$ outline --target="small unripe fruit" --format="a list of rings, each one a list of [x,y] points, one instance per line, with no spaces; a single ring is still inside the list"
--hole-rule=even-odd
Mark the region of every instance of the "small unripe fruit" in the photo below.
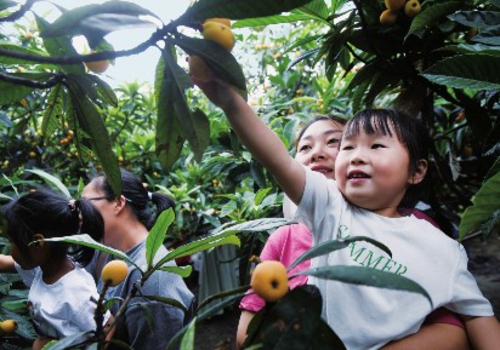
[[[31,158],[35,158],[37,154],[35,153],[37,152],[31,151],[29,153],[29,157]]]
[[[109,65],[109,62],[106,60],[100,60],[102,61],[85,62],[85,66],[91,71],[99,74],[104,72],[108,69]]]
[[[270,302],[274,302],[282,298],[289,290],[287,273],[285,267],[281,262],[272,260],[266,260],[257,265],[251,276],[251,287],[255,293],[263,299]]]
[[[103,269],[101,274],[101,278],[104,283],[114,287],[123,282],[126,277],[128,273],[128,267],[126,263],[122,260],[112,260],[105,265]]]
[[[201,57],[197,56],[190,56],[188,59],[189,72],[191,76],[197,80],[204,82],[208,82],[211,80],[208,73],[208,67],[205,62]]]
[[[406,0],[385,0],[385,7],[393,12],[397,12],[402,9],[405,5]]]
[[[231,27],[231,20],[227,18],[209,18],[204,21],[204,23],[209,22],[215,22],[220,23],[227,26],[227,27]]]
[[[11,319],[8,319],[1,322],[0,323],[0,330],[5,334],[10,334],[15,332],[18,326],[17,322]]]
[[[388,9],[384,11],[383,11],[380,17],[380,23],[385,26],[390,26],[394,24],[397,20],[398,15],[396,12],[392,12],[392,11]]]
[[[215,22],[205,22],[203,25],[203,29],[202,34],[205,39],[210,40],[215,42],[226,49],[227,51],[231,51],[234,47],[235,41],[234,35],[229,27],[223,24]]]
[[[421,6],[418,0],[409,0],[405,5],[404,11],[407,17],[413,17],[415,16],[419,13],[421,12]]]

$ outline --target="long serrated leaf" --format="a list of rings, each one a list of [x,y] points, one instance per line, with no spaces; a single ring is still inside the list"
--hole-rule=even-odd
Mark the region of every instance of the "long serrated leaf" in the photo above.
[[[45,52],[35,49],[17,45],[11,42],[0,40],[0,49],[19,53],[23,53],[32,56],[37,56],[44,57],[49,56]],[[0,64],[10,65],[17,64],[22,64],[37,63],[36,59],[32,60],[25,58],[15,58],[3,55],[0,54]]]
[[[59,119],[61,119],[63,115],[63,102],[64,88],[62,84],[58,84],[52,88],[48,95],[46,107],[43,113],[43,117],[41,129],[41,132],[44,137],[45,141],[48,141],[54,131],[56,130]]]
[[[453,21],[457,22],[468,27],[478,28],[479,29],[487,29],[494,26],[498,26],[500,22],[500,12],[494,11],[462,11],[449,15],[448,18]]]
[[[6,105],[20,101],[23,98],[34,90],[34,88],[29,87],[17,84],[5,82],[0,80],[0,105]]]
[[[436,3],[426,8],[414,18],[409,29],[405,39],[418,31],[427,27],[436,24],[440,20],[445,17],[464,7],[464,2],[460,1],[450,1],[448,2],[444,2]]]
[[[135,266],[140,269],[140,267],[135,264],[127,255],[119,250],[109,247],[96,241],[89,235],[84,233],[84,234],[60,237],[49,238],[45,238],[44,241],[55,242],[64,242],[74,244],[81,245],[92,248],[116,257],[129,263]]]
[[[178,19],[178,23],[202,21],[207,18],[221,17],[225,18],[229,18],[234,20],[270,16],[286,12],[304,5],[312,0],[292,0],[270,1],[224,0],[198,0]]]
[[[219,235],[231,233],[242,232],[260,232],[265,231],[274,230],[284,225],[291,224],[293,222],[283,218],[263,218],[259,219],[251,220],[243,223],[232,225],[224,225],[215,229],[211,235]]]
[[[164,79],[165,71],[165,60],[162,57],[157,65],[155,77],[155,96],[157,103],[157,116],[155,142],[155,151],[158,158],[164,169],[167,171],[180,156],[185,139],[181,132],[178,120],[175,115],[176,111],[174,107],[174,101],[175,97],[172,91],[173,87]]]
[[[105,102],[109,104],[114,107],[118,107],[118,99],[113,89],[108,83],[104,81],[100,78],[95,75],[89,74],[88,77],[91,80],[96,84],[97,92],[98,96]]]
[[[112,0],[101,4],[92,4],[81,6],[65,12],[51,25],[42,34],[44,38],[63,36],[73,36],[77,34],[86,34],[90,31],[102,32],[103,36],[115,30],[134,27],[147,25],[152,26],[150,21],[138,19],[142,15],[148,15],[158,18],[158,16],[150,11],[134,3],[125,1]]]
[[[298,273],[300,275],[307,275],[329,280],[358,285],[375,287],[387,289],[405,291],[419,294],[425,297],[432,306],[432,300],[427,291],[414,281],[403,276],[388,272],[360,266],[322,266],[324,267],[314,268]]]
[[[191,322],[188,327],[183,337],[182,337],[180,350],[192,350],[194,349],[194,345],[195,329],[196,320],[193,321],[195,322]]]
[[[118,161],[113,152],[111,143],[108,132],[99,112],[96,107],[85,94],[77,83],[69,77],[68,84],[72,102],[76,116],[80,125],[87,134],[91,137],[93,149],[96,154],[113,189],[116,194],[121,194],[122,184],[120,171]]]
[[[459,228],[459,236],[461,240],[468,234],[485,222],[492,216],[492,214],[500,208],[500,171],[497,174],[489,178],[481,187],[472,200],[472,206],[468,207],[463,214],[462,217]]]
[[[500,89],[500,57],[483,54],[468,54],[447,58],[442,60],[430,67],[422,73],[422,76],[434,83],[450,87],[462,89],[465,87],[472,90],[496,90]]]
[[[31,170],[26,170],[24,171],[29,172],[38,175],[54,188],[56,189],[66,196],[68,199],[72,197],[67,187],[56,177],[42,170],[36,169],[29,169]]]
[[[168,208],[170,209],[164,211],[159,215],[157,220],[152,228],[149,232],[146,242],[146,258],[148,269],[152,266],[156,254],[159,248],[163,245],[168,229],[173,221],[175,216],[172,208]]]
[[[289,271],[296,266],[305,260],[309,260],[316,257],[330,253],[334,251],[348,247],[351,243],[359,241],[364,241],[372,244],[382,250],[390,256],[392,256],[390,249],[383,244],[371,238],[363,236],[356,236],[354,237],[350,237],[343,240],[334,240],[318,244],[308,250],[295,260],[287,269]]]
[[[51,56],[75,56],[78,54],[74,48],[70,39],[66,37],[62,37],[58,38],[47,38],[43,39],[43,43],[45,48],[50,55]],[[85,74],[85,69],[83,63],[78,63],[76,64],[64,65],[60,65],[61,69],[66,73],[79,74]],[[41,17],[35,14],[36,23],[41,34],[42,35],[51,24]]]
[[[500,56],[500,47],[493,47],[488,45],[478,44],[460,44],[454,45],[445,46],[434,51],[447,51],[465,54],[472,53],[488,54],[495,56]]]

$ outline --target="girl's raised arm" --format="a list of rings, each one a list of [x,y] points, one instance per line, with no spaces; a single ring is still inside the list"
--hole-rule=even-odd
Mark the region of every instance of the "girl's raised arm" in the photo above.
[[[12,273],[16,272],[16,271],[14,263],[14,259],[9,255],[0,254],[0,272],[12,272]]]
[[[196,81],[196,83],[213,103],[222,109],[227,117],[233,129],[243,143],[250,152],[274,177],[282,189],[294,203],[298,203],[301,199],[305,184],[305,168],[290,156],[286,148],[279,137],[266,125],[262,121],[253,110],[237,92],[229,85],[217,79],[214,79],[207,83]]]

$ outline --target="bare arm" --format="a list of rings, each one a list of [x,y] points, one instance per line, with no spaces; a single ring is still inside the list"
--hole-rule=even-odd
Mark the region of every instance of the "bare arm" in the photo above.
[[[430,324],[424,324],[418,332],[402,339],[392,342],[380,349],[382,350],[470,350],[466,332],[463,328],[453,325],[441,323],[434,323]]]
[[[296,161],[289,155],[287,150],[279,137],[270,129],[261,120],[253,110],[237,92],[229,85],[216,79],[214,79],[208,83],[196,82],[212,102],[223,110],[229,121],[233,129],[250,153],[269,170],[283,190],[294,203],[298,203],[301,199],[305,183],[305,171],[302,165]]]
[[[236,337],[237,349],[242,349],[244,343],[247,335],[248,326],[255,315],[256,314],[252,312],[247,310],[242,310],[239,321],[238,326],[237,333]]]
[[[0,254],[0,272],[16,272],[14,264],[14,259],[9,255]]]
[[[495,316],[485,317],[464,317],[467,333],[472,347],[476,350],[496,350],[500,349],[500,324]]]

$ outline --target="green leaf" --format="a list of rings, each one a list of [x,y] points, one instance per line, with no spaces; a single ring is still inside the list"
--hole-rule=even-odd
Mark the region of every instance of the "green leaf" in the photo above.
[[[89,345],[88,342],[94,336],[94,332],[86,332],[84,333],[82,332],[62,338],[55,343],[54,344],[50,343],[50,345],[43,349],[52,350],[63,350],[72,349],[79,346],[79,345],[84,344]]]
[[[71,195],[67,187],[56,177],[42,170],[36,169],[33,169],[24,171],[35,174],[39,176],[52,186],[54,188],[58,190],[63,194],[69,199],[71,198]]]
[[[105,102],[109,104],[114,107],[118,107],[118,99],[112,87],[107,83],[97,76],[92,74],[90,74],[86,76],[96,84],[98,96]]]
[[[467,208],[463,214],[462,217],[459,228],[459,236],[461,240],[476,229],[483,223],[490,219],[493,215],[500,207],[500,172],[497,172],[494,176],[490,177],[481,187],[475,195],[472,200],[473,205]]]
[[[241,67],[232,54],[211,40],[192,38],[184,36],[180,38],[173,38],[169,39],[170,42],[178,46],[188,54],[198,56],[204,59],[208,66],[223,80],[234,86],[239,90],[243,91],[246,100],[246,80]]]
[[[322,267],[310,269],[297,274],[313,276],[324,279],[331,280],[358,285],[375,287],[387,289],[405,291],[419,294],[425,297],[432,306],[432,299],[425,290],[417,283],[403,276],[388,272],[366,267],[358,266],[322,266]]]
[[[78,54],[74,48],[70,39],[65,37],[51,39],[47,38],[43,39],[43,43],[45,48],[50,55],[51,56],[75,56]],[[69,74],[85,74],[85,69],[83,63],[78,63],[74,64],[64,64],[59,65],[60,69]],[[50,25],[50,23],[35,14],[35,18],[41,35],[45,32]]]
[[[86,35],[93,33],[102,37],[111,32],[116,30],[149,26],[147,27],[155,26],[152,22],[138,18],[143,15],[147,15],[159,18],[155,14],[134,3],[123,1],[114,0],[99,4],[93,4],[81,6],[65,12],[51,25],[42,33],[42,37],[46,38],[64,36],[74,36],[79,34]]]
[[[363,236],[355,236],[340,240],[333,240],[321,243],[316,245],[308,250],[299,257],[289,266],[287,270],[289,271],[302,262],[323,255],[330,253],[334,251],[348,247],[351,243],[359,241],[365,241],[374,245],[385,252],[390,256],[392,256],[390,249],[381,243],[371,238]]]
[[[447,58],[442,60],[430,67],[422,73],[422,76],[434,83],[450,87],[462,89],[465,87],[472,90],[496,90],[500,89],[500,57],[484,54],[468,54]]]
[[[179,157],[181,153],[185,138],[182,134],[174,106],[175,96],[173,92],[173,86],[164,79],[165,69],[165,60],[161,57],[156,69],[155,80],[155,96],[157,103],[157,118],[155,142],[155,151],[158,158],[164,169],[168,170]]]
[[[281,226],[294,223],[284,218],[262,218],[260,219],[250,220],[243,223],[232,225],[223,225],[219,227],[213,231],[213,235],[218,235],[231,233],[242,232],[260,232],[265,231],[274,230]]]
[[[173,221],[175,216],[171,207],[161,213],[158,218],[148,235],[146,242],[146,257],[148,269],[153,265],[154,258],[159,248],[163,245],[168,229]]]
[[[491,27],[487,29],[483,30],[473,37],[471,40],[472,41],[476,43],[480,43],[493,46],[500,46],[500,27],[498,24],[497,26]]]
[[[457,22],[465,26],[470,27],[482,29],[488,29],[491,27],[498,26],[500,22],[500,12],[490,11],[486,11],[483,10],[479,11],[462,11],[449,15],[448,18],[453,21]]]
[[[194,345],[195,329],[196,319],[194,319],[189,325],[183,337],[182,338],[180,350],[192,350],[194,349]]]
[[[94,104],[90,100],[80,84],[78,86],[78,81],[69,76],[68,79],[68,84],[74,111],[83,130],[91,137],[93,149],[96,154],[113,189],[116,194],[121,194],[122,185],[121,180],[121,176],[118,161],[113,152],[111,143],[108,132],[99,112]]]
[[[266,26],[276,24],[291,23],[295,23],[299,21],[306,20],[311,20],[310,16],[303,14],[289,14],[285,15],[279,15],[264,17],[244,19],[239,20],[232,24],[232,28],[240,28],[253,27]]]
[[[175,299],[171,298],[162,297],[155,295],[141,295],[141,296],[150,300],[153,300],[161,302],[178,308],[185,312],[187,312],[187,310],[185,306],[179,301]]]
[[[258,1],[236,0],[198,0],[176,21],[180,23],[193,22],[202,22],[207,18],[213,18],[218,17],[229,18],[234,20],[270,16],[289,11],[309,3],[312,0],[292,0],[270,1]]]
[[[474,53],[487,54],[495,56],[500,56],[500,47],[495,47],[487,45],[479,44],[460,44],[454,45],[445,46],[435,51],[447,51],[465,54]]]
[[[31,56],[36,56],[45,57],[49,56],[45,52],[32,48],[25,47],[23,46],[19,46],[13,43],[6,41],[0,40],[0,49],[6,50],[14,52],[27,54]],[[16,58],[5,56],[0,55],[0,64],[9,65],[17,65],[22,64],[39,63],[35,60],[33,60],[22,58]]]
[[[18,102],[34,90],[34,88],[12,83],[10,83],[0,80],[0,105],[7,105],[11,103],[15,103]]]
[[[47,142],[52,135],[52,133],[56,130],[58,122],[63,116],[63,103],[64,89],[62,84],[58,84],[50,90],[48,95],[47,102],[47,106],[43,113],[43,117],[41,129],[42,134],[46,142]]]
[[[84,233],[84,234],[60,237],[48,238],[44,238],[43,241],[54,242],[64,242],[74,244],[81,245],[92,248],[116,257],[129,263],[135,266],[140,270],[142,269],[133,262],[127,255],[119,250],[109,247],[96,241],[89,235]]]
[[[159,268],[159,270],[171,273],[174,273],[182,277],[182,278],[186,278],[190,276],[192,272],[193,268],[191,265],[186,265],[184,266],[166,266]]]
[[[406,39],[411,35],[418,31],[427,27],[433,26],[446,16],[455,12],[456,11],[461,9],[464,5],[463,1],[450,1],[446,2],[435,3],[431,6],[426,7],[423,11],[416,16],[413,20],[407,34],[405,38]]]

